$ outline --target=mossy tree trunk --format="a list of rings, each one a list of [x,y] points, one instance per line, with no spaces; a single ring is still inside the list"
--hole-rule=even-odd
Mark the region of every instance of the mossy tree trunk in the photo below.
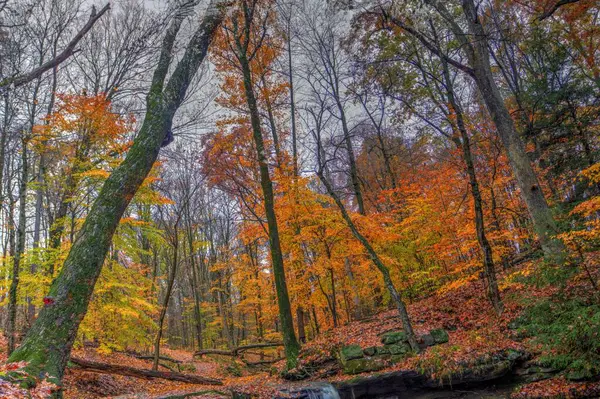
[[[273,184],[270,175],[261,126],[260,115],[255,94],[251,65],[253,54],[249,49],[248,33],[252,28],[255,3],[243,1],[242,5],[244,18],[242,27],[234,18],[233,27],[233,35],[235,43],[236,57],[239,63],[243,76],[244,91],[249,112],[254,142],[256,149],[260,175],[260,181],[263,195],[265,212],[267,220],[270,249],[275,287],[277,297],[280,323],[288,369],[296,367],[300,346],[297,340],[293,324],[293,319],[286,281],[283,258],[275,209]],[[246,33],[246,35],[240,35],[240,30]],[[257,47],[262,44],[258,42]]]
[[[501,140],[506,150],[513,173],[529,212],[534,228],[547,259],[555,263],[563,263],[565,258],[565,248],[562,242],[554,236],[559,232],[551,211],[546,201],[536,174],[532,167],[523,143],[515,127],[514,122],[506,106],[493,76],[489,58],[487,35],[478,17],[477,8],[472,0],[463,0],[463,9],[468,25],[470,34],[478,39],[473,41],[467,54],[474,71],[474,78],[488,110],[496,126]]]
[[[214,33],[223,18],[222,8],[219,0],[212,0],[204,18],[188,43],[184,54],[174,69],[170,79],[165,83],[172,57],[175,40],[186,13],[182,12],[175,16],[167,30],[162,44],[160,58],[154,73],[150,90],[147,96],[147,112],[140,131],[126,157],[106,181],[91,209],[67,257],[60,273],[52,283],[47,302],[19,348],[12,353],[8,361],[27,361],[28,365],[25,370],[33,377],[46,377],[51,381],[60,384],[80,323],[86,312],[92,293],[111,243],[113,235],[126,208],[156,161],[161,145],[171,128],[174,115],[184,99],[188,86],[205,56]]]

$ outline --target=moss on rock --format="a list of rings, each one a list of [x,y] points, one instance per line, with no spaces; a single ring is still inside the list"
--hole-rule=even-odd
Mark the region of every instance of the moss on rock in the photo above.
[[[439,344],[446,343],[449,341],[449,336],[446,330],[439,328],[441,329],[434,329],[430,331],[430,335],[432,336],[435,343],[435,344]]]
[[[408,342],[408,338],[406,334],[402,331],[392,331],[394,332],[389,332],[382,335],[381,342],[385,345],[390,345],[400,343]]]
[[[362,348],[358,345],[349,345],[341,348],[340,353],[340,359],[343,365],[344,364],[351,360],[359,359],[363,357],[363,352]]]

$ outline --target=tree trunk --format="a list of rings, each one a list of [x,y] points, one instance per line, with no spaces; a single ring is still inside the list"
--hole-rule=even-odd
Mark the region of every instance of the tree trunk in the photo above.
[[[318,176],[325,187],[328,193],[337,205],[344,220],[350,229],[355,238],[360,242],[369,255],[374,264],[383,276],[384,283],[389,292],[393,302],[397,308],[402,322],[404,332],[406,333],[410,345],[413,351],[419,352],[420,350],[405,304],[394,285],[390,275],[389,270],[383,263],[373,248],[364,236],[359,232],[343,204],[327,179],[325,179],[322,169],[319,169]]]
[[[346,148],[349,164],[351,181],[359,213],[366,216],[366,211],[364,206],[364,202],[356,162],[353,145],[346,117],[345,111],[338,94],[336,94],[336,102],[340,115]]]
[[[487,34],[480,22],[474,0],[462,0],[463,9],[468,25],[470,35],[478,39],[470,42],[467,54],[474,73],[473,75],[483,99],[495,125],[507,153],[512,170],[528,209],[534,228],[546,257],[552,262],[560,264],[564,262],[566,254],[564,244],[558,239],[554,237],[558,232],[556,224],[543,193],[536,174],[532,167],[523,143],[515,127],[514,122],[505,104],[494,78],[490,65]]]
[[[274,207],[274,193],[266,156],[260,121],[258,108],[253,86],[252,74],[249,61],[242,45],[238,42],[238,57],[242,71],[246,101],[249,109],[254,142],[256,149],[260,172],[260,179],[268,228],[270,249],[274,279],[277,296],[280,320],[286,357],[287,369],[295,368],[300,347],[296,338],[285,274],[283,258],[280,242],[277,220]],[[252,24],[250,20],[244,21],[248,27]]]
[[[71,358],[70,362],[78,366],[86,371],[109,374],[115,374],[134,377],[138,378],[151,379],[155,378],[188,383],[192,384],[211,385],[223,385],[223,383],[219,380],[192,374],[185,374],[174,372],[165,372],[153,370],[148,370],[138,369],[126,366],[103,363],[76,358]]]
[[[291,30],[288,24],[288,28],[286,38],[288,62],[288,79],[290,98],[291,133],[292,147],[292,152],[293,172],[295,177],[299,176],[298,162],[297,141],[296,119],[295,110],[295,96],[293,78],[293,65],[292,60],[291,37]]]
[[[8,352],[9,356],[14,351],[16,344],[17,304],[17,297],[19,281],[20,265],[25,251],[26,219],[27,186],[28,176],[28,167],[27,148],[28,140],[24,137],[22,140],[22,174],[19,189],[19,219],[17,229],[17,245],[15,254],[13,258],[13,262],[12,279],[9,291],[7,335],[8,337]]]
[[[276,216],[274,208],[274,198],[273,187],[268,168],[256,101],[253,90],[250,67],[246,59],[242,64],[246,97],[250,113],[254,140],[257,152],[259,164],[261,185],[263,193],[265,211],[268,225],[270,249],[279,309],[279,314],[284,342],[288,369],[296,366],[299,345],[295,336],[285,275],[282,252],[279,240],[279,234]]]
[[[173,241],[173,251],[172,264],[164,300],[160,315],[159,316],[157,334],[155,338],[154,351],[153,370],[158,370],[160,351],[160,342],[162,338],[164,320],[166,315],[177,271],[178,263],[178,236],[177,229],[175,226]]]
[[[194,302],[194,312],[196,332],[197,343],[198,343],[197,349],[199,350],[203,349],[203,339],[202,324],[201,307],[200,303],[201,301],[198,284],[198,278],[197,274],[195,258],[193,252],[193,240],[191,235],[189,239],[190,251],[190,266],[192,270],[191,289],[193,290]]]
[[[296,311],[297,325],[298,334],[298,338],[301,343],[306,343],[305,323],[304,322],[304,311],[302,307],[303,306],[298,306]]]
[[[173,117],[183,100],[193,76],[204,58],[213,35],[224,15],[219,0],[211,1],[205,16],[188,44],[185,52],[166,85],[165,80],[171,62],[173,46],[184,16],[176,16],[167,30],[162,46],[159,62],[153,76],[151,88],[147,98],[147,111],[142,127],[124,161],[115,169],[102,188],[88,215],[59,275],[53,282],[48,295],[48,304],[43,307],[20,347],[10,356],[9,362],[28,361],[26,370],[32,376],[25,383],[35,384],[35,378],[46,372],[50,381],[60,384],[80,322],[83,318],[115,231],[126,208],[156,161],[161,145],[171,128]]]
[[[501,314],[503,310],[503,305],[501,300],[497,282],[493,258],[492,248],[486,236],[483,209],[483,204],[474,165],[469,135],[464,120],[462,110],[455,97],[453,85],[450,75],[447,62],[443,59],[442,63],[447,92],[448,103],[454,113],[456,120],[456,124],[454,127],[460,133],[460,139],[454,134],[453,139],[458,149],[462,150],[463,158],[465,162],[474,204],[475,221],[476,233],[478,242],[483,254],[483,268],[485,277],[487,281],[487,295],[497,314]]]

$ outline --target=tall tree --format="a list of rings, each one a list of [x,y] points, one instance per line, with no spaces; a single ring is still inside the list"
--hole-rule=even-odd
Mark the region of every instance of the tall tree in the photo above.
[[[467,28],[466,32],[457,19],[450,11],[445,3],[426,0],[427,6],[436,11],[442,21],[458,42],[468,61],[467,65],[449,55],[437,46],[423,31],[407,21],[403,15],[398,15],[396,10],[389,12],[381,8],[384,18],[389,18],[393,24],[417,39],[430,51],[437,56],[444,59],[447,63],[473,78],[496,127],[509,159],[513,173],[519,186],[522,197],[527,206],[533,225],[541,245],[547,257],[551,262],[562,263],[566,257],[565,248],[561,241],[555,237],[558,232],[557,226],[543,193],[541,185],[526,153],[524,145],[517,131],[513,120],[501,94],[491,67],[488,39],[489,35],[481,19],[479,9],[472,0],[461,0],[461,8]]]
[[[79,325],[85,313],[92,293],[116,228],[123,213],[155,162],[162,144],[170,133],[174,116],[184,99],[188,86],[205,56],[213,35],[223,18],[223,7],[220,1],[211,1],[204,17],[186,47],[185,53],[174,69],[168,81],[166,79],[173,56],[173,46],[189,6],[183,9],[175,16],[165,34],[157,67],[154,73],[150,90],[148,94],[146,115],[140,131],[125,159],[114,171],[105,183],[82,227],[77,240],[72,247],[59,275],[53,282],[44,307],[21,345],[10,357],[9,361],[28,361],[26,370],[32,377],[47,374],[49,380],[60,384]]]
[[[265,67],[264,63],[265,52],[274,51],[268,48],[265,39],[270,28],[268,24],[273,21],[273,12],[269,8],[269,3],[261,0],[239,0],[236,4],[236,9],[228,23],[223,25],[222,30],[225,39],[241,75],[244,93],[244,97],[249,114],[253,140],[256,151],[260,175],[260,181],[266,218],[267,222],[272,265],[276,288],[280,322],[288,368],[294,368],[297,363],[297,358],[300,348],[294,331],[293,320],[286,279],[278,225],[275,210],[275,197],[262,130],[257,98],[255,93],[256,87],[256,72]]]

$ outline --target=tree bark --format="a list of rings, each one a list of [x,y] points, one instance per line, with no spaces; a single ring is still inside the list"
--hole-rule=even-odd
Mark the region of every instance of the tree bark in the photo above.
[[[8,321],[7,325],[8,347],[8,353],[10,355],[14,351],[16,343],[17,305],[17,297],[19,281],[20,267],[25,250],[25,241],[27,189],[28,173],[28,167],[27,148],[28,140],[25,136],[22,140],[22,173],[19,188],[19,218],[17,228],[17,244],[15,254],[13,258],[13,265],[11,285],[10,284],[8,303]]]
[[[70,362],[86,371],[107,374],[115,374],[134,377],[138,378],[151,379],[155,378],[188,383],[192,384],[211,385],[223,385],[222,381],[215,379],[192,374],[186,374],[175,372],[165,372],[153,370],[149,370],[137,369],[132,367],[96,362],[78,358],[71,358]]]
[[[285,274],[283,258],[280,242],[278,226],[274,206],[274,192],[267,161],[257,103],[254,91],[252,75],[250,64],[246,51],[236,33],[238,57],[242,71],[245,95],[250,115],[254,142],[256,149],[260,172],[260,179],[263,195],[265,212],[267,220],[271,258],[279,311],[279,316],[285,350],[287,367],[290,369],[296,366],[300,347],[295,334],[291,309]],[[246,29],[250,29],[251,23],[251,12],[245,12],[246,18]],[[244,3],[244,8],[249,6]]]
[[[60,273],[51,285],[48,304],[42,310],[19,348],[10,356],[9,362],[28,361],[26,369],[31,378],[22,377],[26,384],[35,384],[35,378],[45,373],[50,381],[60,384],[79,325],[84,316],[114,233],[126,208],[152,167],[157,158],[161,145],[171,128],[174,115],[182,102],[192,78],[205,56],[213,35],[223,16],[220,0],[211,1],[205,16],[188,44],[184,54],[166,85],[165,80],[171,62],[173,46],[184,16],[177,16],[167,30],[162,46],[159,62],[153,76],[152,83],[147,99],[147,113],[139,133],[125,159],[114,171],[104,184],[83,225],[77,239],[74,243]]]
[[[173,252],[172,264],[167,285],[167,288],[162,308],[159,317],[157,334],[155,338],[154,356],[153,363],[153,370],[158,370],[160,354],[160,342],[162,337],[164,321],[168,308],[177,271],[178,263],[178,239],[177,226],[174,230],[173,244],[172,248]]]
[[[474,73],[474,78],[484,101],[506,150],[512,170],[530,214],[534,228],[546,257],[552,262],[560,264],[565,260],[565,248],[562,242],[553,236],[559,233],[556,224],[543,193],[536,174],[532,167],[523,143],[517,131],[512,118],[505,104],[494,78],[490,65],[487,34],[480,22],[477,10],[473,0],[463,0],[462,4],[464,13],[467,21],[470,35],[478,39],[470,42],[466,52]]]
[[[329,195],[333,199],[341,213],[344,220],[350,229],[353,235],[363,246],[374,264],[383,276],[384,283],[389,292],[393,302],[398,310],[402,323],[404,332],[405,332],[412,350],[418,353],[420,350],[405,304],[394,285],[390,275],[389,270],[383,263],[373,248],[368,241],[358,230],[356,226],[347,212],[345,207],[329,182],[324,176],[322,169],[319,169],[318,176],[325,187]]]

